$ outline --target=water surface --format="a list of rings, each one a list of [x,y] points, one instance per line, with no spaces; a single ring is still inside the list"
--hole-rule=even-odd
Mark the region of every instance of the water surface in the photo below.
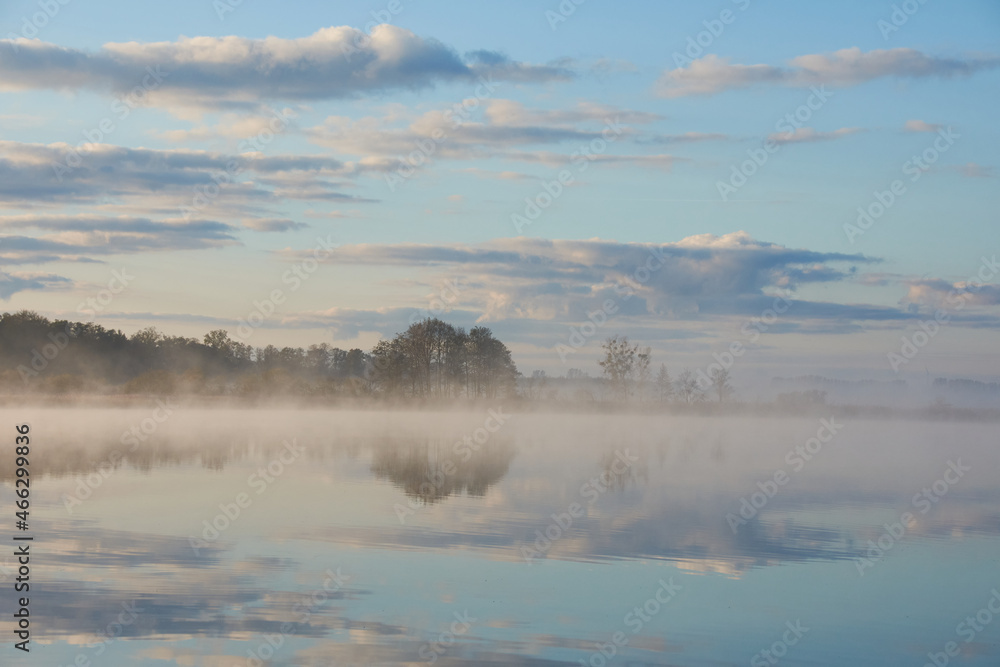
[[[151,409],[5,409],[3,423],[29,422],[32,427],[32,651],[29,657],[4,647],[4,665],[70,665],[82,655],[94,665],[420,665],[733,665],[768,664],[764,650],[782,665],[922,665],[953,641],[960,653],[952,665],[1000,665],[1000,613],[995,623],[987,607],[1000,585],[1000,461],[996,424],[895,421],[644,416],[506,414],[498,407],[459,413],[178,408],[160,424]],[[12,645],[13,555],[0,557],[4,638]],[[12,456],[3,455],[1,501],[13,532]]]

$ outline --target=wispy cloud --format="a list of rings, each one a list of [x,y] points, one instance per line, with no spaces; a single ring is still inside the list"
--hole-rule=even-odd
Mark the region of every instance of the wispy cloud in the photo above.
[[[261,232],[281,232],[309,228],[308,224],[296,222],[290,219],[273,219],[252,218],[243,220],[243,226],[254,231]]]
[[[917,119],[913,119],[905,122],[904,126],[904,130],[908,132],[920,133],[933,132],[937,132],[945,127],[943,124],[930,123]]]
[[[363,203],[371,200],[343,191],[349,184],[348,180],[365,169],[361,166],[318,155],[264,155],[260,153],[232,154],[190,150],[162,150],[123,147],[104,144],[87,144],[78,151],[79,166],[67,168],[68,157],[76,149],[66,144],[29,144],[0,140],[0,202],[13,206],[89,204],[108,198],[123,200],[134,211],[178,216],[181,206],[190,205],[198,192],[210,188],[218,194],[206,202],[203,213],[264,217],[274,217],[266,213],[267,207],[288,200],[337,201]]]
[[[660,115],[603,105],[582,103],[573,108],[560,110],[532,109],[512,100],[494,99],[476,103],[483,107],[482,119],[456,123],[447,109],[430,111],[410,120],[408,126],[398,127],[396,113],[384,118],[370,116],[359,119],[337,116],[328,117],[323,124],[306,130],[306,134],[316,144],[333,149],[342,154],[361,156],[358,164],[370,169],[394,170],[400,166],[400,157],[428,145],[433,147],[433,158],[462,159],[478,159],[496,157],[517,157],[516,148],[566,144],[577,148],[601,137],[612,122],[624,137],[634,135],[633,125],[651,123],[661,119]]]
[[[43,233],[38,236],[14,235],[0,236],[0,264],[31,263],[87,259],[109,255],[156,251],[190,250],[239,244],[234,227],[220,222],[201,220],[192,221],[176,220],[155,221],[151,219],[125,216],[109,217],[85,214],[75,215],[30,215],[0,216],[0,230],[37,230]]]
[[[0,270],[0,299],[6,300],[18,292],[30,290],[48,290],[65,288],[74,284],[71,279],[53,274],[25,273],[17,272],[9,273]]]
[[[723,141],[731,139],[728,135],[721,133],[688,132],[679,134],[659,134],[637,137],[636,144],[663,145],[682,144],[713,141]]]
[[[711,54],[691,62],[688,66],[666,71],[658,79],[655,90],[658,95],[669,98],[693,95],[710,95],[730,90],[769,85],[803,87],[824,84],[836,87],[847,87],[886,77],[907,78],[951,78],[968,75],[1000,66],[1000,56],[977,56],[965,58],[947,58],[932,56],[910,48],[900,48],[863,52],[858,46],[824,54],[811,54],[795,57],[784,67],[761,64],[747,65],[730,63],[729,59]]]
[[[841,128],[837,130],[824,132],[816,130],[810,127],[803,127],[797,129],[790,133],[774,133],[769,136],[768,140],[777,144],[786,144],[803,143],[827,141],[845,137],[866,131],[861,128]]]
[[[972,162],[969,162],[964,164],[947,167],[967,178],[997,178],[997,172],[995,168],[991,166],[987,166]]]

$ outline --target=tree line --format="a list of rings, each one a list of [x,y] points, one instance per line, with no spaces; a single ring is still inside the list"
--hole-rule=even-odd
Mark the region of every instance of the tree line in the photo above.
[[[423,319],[391,338],[380,340],[370,351],[340,348],[324,343],[301,347],[253,346],[232,338],[226,330],[216,328],[199,339],[165,334],[150,326],[131,335],[93,323],[51,320],[35,312],[24,310],[0,315],[0,386],[10,392],[163,394],[182,393],[249,396],[270,394],[376,396],[439,400],[504,398],[518,395],[532,401],[556,396],[542,390],[546,375],[539,370],[523,382],[508,348],[487,327],[477,326],[468,331],[435,318]],[[623,335],[605,339],[599,364],[603,378],[592,380],[575,368],[566,375],[568,380],[598,384],[601,393],[615,401],[650,400],[690,404],[708,400],[727,401],[733,394],[728,370],[714,368],[708,375],[684,370],[675,380],[662,363],[654,375],[650,348],[636,345]],[[580,390],[573,399],[595,400],[588,390]]]
[[[602,345],[603,357],[599,364],[615,398],[622,401],[635,397],[643,401],[652,390],[659,402],[677,401],[688,405],[711,399],[721,403],[731,398],[734,394],[729,370],[716,365],[706,374],[701,371],[698,375],[685,368],[675,380],[671,378],[666,365],[661,363],[656,376],[652,378],[651,363],[651,348],[631,343],[627,336],[617,335],[606,339]]]
[[[494,398],[513,393],[518,373],[508,348],[485,327],[475,327],[469,332],[433,318],[417,322],[390,340],[381,340],[371,351],[341,349],[324,343],[303,347],[253,346],[231,338],[225,329],[210,331],[200,339],[167,335],[150,326],[127,337],[123,332],[92,323],[51,320],[35,312],[24,310],[0,315],[0,384],[9,390],[30,390],[45,393],[91,392],[104,393],[171,393],[180,392],[248,395],[269,393],[379,395],[419,398]]]

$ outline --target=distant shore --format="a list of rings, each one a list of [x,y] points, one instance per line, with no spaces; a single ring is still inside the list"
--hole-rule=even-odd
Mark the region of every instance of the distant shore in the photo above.
[[[944,405],[916,407],[894,407],[877,405],[831,404],[789,405],[778,402],[737,402],[721,403],[704,401],[690,404],[676,403],[595,401],[581,402],[558,400],[530,400],[519,397],[471,400],[395,399],[377,397],[363,398],[332,397],[207,395],[187,394],[160,396],[148,394],[80,394],[58,395],[30,394],[0,394],[0,408],[17,407],[52,408],[152,408],[164,403],[186,409],[254,409],[349,410],[372,411],[388,410],[457,411],[473,411],[499,407],[514,413],[613,414],[722,417],[729,416],[758,417],[835,417],[873,419],[915,419],[931,421],[967,421],[1000,422],[1000,408],[967,408]]]

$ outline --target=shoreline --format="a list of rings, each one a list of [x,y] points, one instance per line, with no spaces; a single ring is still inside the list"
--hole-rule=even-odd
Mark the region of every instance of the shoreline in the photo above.
[[[898,407],[876,405],[838,404],[786,405],[778,403],[751,403],[747,402],[717,403],[705,402],[688,404],[672,403],[533,401],[517,398],[458,400],[312,397],[256,397],[213,395],[87,394],[46,395],[0,394],[0,408],[78,409],[83,408],[114,409],[151,408],[163,404],[186,409],[236,409],[362,411],[400,411],[467,412],[499,407],[511,413],[590,414],[649,416],[757,417],[762,418],[787,417],[840,417],[856,419],[918,419],[924,421],[963,421],[1000,422],[1000,408],[964,408],[949,406]]]

